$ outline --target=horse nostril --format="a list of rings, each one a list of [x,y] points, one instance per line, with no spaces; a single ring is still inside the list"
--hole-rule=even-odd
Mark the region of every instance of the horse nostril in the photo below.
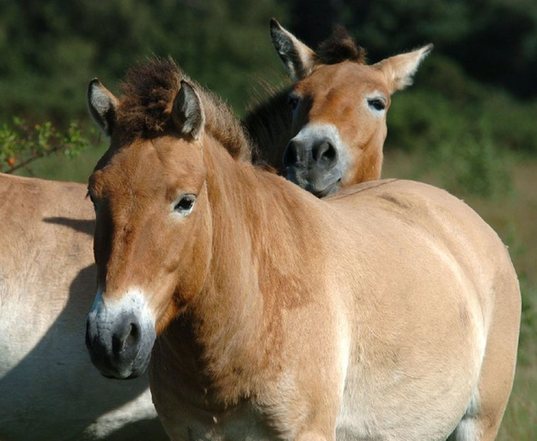
[[[291,140],[288,144],[284,154],[283,163],[286,166],[294,165],[297,164],[298,160],[298,155],[297,146],[295,142]]]
[[[139,339],[140,333],[139,327],[137,324],[131,323],[130,327],[130,333],[128,334],[127,341],[127,345],[131,345],[137,343]]]
[[[91,348],[92,346],[92,342],[90,336],[90,324],[89,320],[90,319],[86,320],[86,328],[85,339],[85,343],[87,348]]]
[[[315,146],[312,151],[313,158],[315,162],[319,163],[323,163],[326,165],[330,165],[336,160],[337,154],[335,147],[331,143],[327,141],[323,141]]]
[[[140,339],[141,333],[139,324],[134,322],[130,322],[115,332],[112,336],[112,352],[117,355],[129,348],[137,345]]]

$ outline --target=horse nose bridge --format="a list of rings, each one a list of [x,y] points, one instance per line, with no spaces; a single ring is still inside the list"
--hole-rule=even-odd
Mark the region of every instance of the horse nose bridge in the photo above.
[[[112,239],[110,253],[106,262],[105,277],[105,285],[110,297],[113,297],[113,293],[117,293],[126,291],[128,287],[136,281],[134,279],[136,274],[141,274],[138,270],[139,263],[136,258],[137,257],[136,248],[140,246],[140,240],[139,235],[136,229],[127,225],[115,234]]]

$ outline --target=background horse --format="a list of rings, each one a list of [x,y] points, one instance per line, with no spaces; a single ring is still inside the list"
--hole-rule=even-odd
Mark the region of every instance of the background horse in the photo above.
[[[110,147],[89,180],[89,192],[96,209],[95,257],[98,270],[97,296],[88,317],[86,342],[94,363],[104,375],[127,379],[142,374],[151,360],[150,382],[155,404],[168,433],[175,440],[229,439],[350,440],[360,439],[445,440],[452,432],[455,440],[494,440],[511,390],[515,366],[520,316],[520,295],[517,278],[504,244],[469,206],[441,189],[409,181],[377,181],[349,189],[332,198],[321,201],[279,177],[232,156],[206,122],[203,101],[193,87],[183,81],[178,92],[180,72],[168,64],[155,69],[155,62],[132,69],[123,88],[125,94],[119,101],[99,83],[90,83],[89,106],[100,127],[112,127]],[[225,120],[225,108],[217,131],[226,133],[236,122]]]
[[[393,93],[406,87],[412,83],[412,78],[421,62],[432,48],[431,44],[415,51],[390,57],[372,65],[365,65],[365,51],[356,44],[343,28],[337,28],[333,35],[319,45],[319,50],[315,52],[282,27],[277,21],[271,20],[272,41],[294,82],[293,86],[278,93],[258,106],[244,118],[244,124],[254,143],[260,147],[258,162],[266,162],[277,169],[286,177],[319,197],[335,192],[340,188],[381,177],[383,147],[387,132],[386,117]]]

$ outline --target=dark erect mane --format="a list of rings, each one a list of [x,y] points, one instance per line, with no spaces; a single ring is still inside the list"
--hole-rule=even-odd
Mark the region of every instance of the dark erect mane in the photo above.
[[[366,53],[365,49],[357,45],[356,43],[343,26],[336,26],[330,37],[320,43],[316,52],[318,64],[336,64],[347,60],[359,63],[365,63]]]
[[[180,82],[185,76],[171,59],[152,58],[147,61],[136,65],[129,69],[121,85],[122,94],[118,111],[118,119],[124,128],[134,135],[145,137],[162,133],[167,127],[170,122],[170,114],[171,104],[179,89]]]
[[[226,104],[216,96],[188,78],[172,59],[154,57],[129,69],[121,86],[122,94],[117,112],[117,119],[124,135],[130,137],[140,137],[149,138],[163,135],[168,130],[172,128],[171,110],[173,102],[179,90],[181,80],[186,80],[193,84],[200,97],[205,114],[206,122],[205,130],[221,143],[233,157],[247,159],[251,158],[251,148],[240,123]]]

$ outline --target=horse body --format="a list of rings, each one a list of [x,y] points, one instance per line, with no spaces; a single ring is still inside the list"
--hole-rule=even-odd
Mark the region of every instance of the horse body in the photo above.
[[[208,304],[190,321],[175,323],[158,339],[152,355],[151,384],[157,410],[172,440],[197,439],[232,440],[265,439],[313,439],[299,430],[305,425],[322,440],[334,438],[320,423],[329,421],[336,427],[338,440],[443,440],[456,428],[475,399],[480,403],[480,380],[485,366],[504,382],[499,398],[504,403],[492,420],[502,413],[513,377],[520,306],[516,278],[505,249],[497,237],[471,209],[444,192],[411,182],[382,182],[356,194],[320,203],[318,208],[300,207],[316,214],[327,238],[312,249],[301,246],[301,256],[321,255],[322,263],[302,259],[302,272],[313,275],[301,280],[300,293],[247,291],[253,297],[297,295],[296,304],[267,316],[250,301],[243,300],[244,314],[230,306],[230,316],[210,316]],[[227,360],[243,360],[257,368],[247,375],[228,373],[225,381],[205,374],[217,370],[198,356],[203,349],[192,350],[192,329],[198,329],[197,318],[207,327],[228,327],[234,320],[254,337],[239,335],[221,342]],[[272,238],[265,225],[257,225],[269,243],[281,242],[299,247],[295,231],[278,228]],[[491,352],[505,340],[509,343],[510,353],[501,355],[509,360],[498,370],[497,359],[483,363],[486,344]],[[475,426],[471,439],[493,439],[482,434],[497,429],[496,423],[489,429],[485,418]],[[238,268],[230,277],[240,280],[262,278],[267,269],[261,267],[256,275]],[[268,366],[262,367],[244,346],[272,354]],[[235,255],[218,256],[212,257],[225,263],[253,245],[237,241]],[[236,291],[202,293],[223,302]],[[279,330],[251,331],[264,323],[279,323]],[[510,315],[510,323],[495,323],[503,314]],[[506,328],[489,339],[492,326]],[[264,343],[282,339],[277,349]],[[223,270],[211,272],[215,278],[224,278]],[[248,231],[238,237],[255,237],[255,231]],[[345,215],[326,216],[333,209]],[[326,235],[327,225],[338,225]],[[492,384],[482,384],[485,395]],[[323,277],[312,276],[322,267]],[[202,328],[193,340],[201,340]],[[238,383],[245,389],[233,391]],[[223,406],[228,401],[237,405]],[[454,221],[446,221],[447,213]],[[236,337],[242,344],[233,344]],[[243,365],[235,369],[249,369]]]
[[[96,276],[91,243],[91,236],[94,226],[94,216],[91,206],[85,198],[86,189],[84,185],[0,175],[0,405],[0,439],[4,441],[29,440],[131,439],[133,433],[145,433],[153,439],[164,439],[150,396],[147,379],[143,377],[131,383],[113,382],[95,374],[87,354],[83,349],[84,327],[80,325],[93,299],[87,293],[95,283]]]
[[[456,440],[494,440],[512,386],[520,317],[520,296],[517,279],[505,247],[494,232],[467,205],[442,190],[409,181],[379,181],[352,188],[326,200],[318,200],[283,179],[231,156],[205,124],[202,101],[187,82],[175,95],[170,89],[169,103],[159,115],[142,111],[147,96],[140,92],[118,102],[111,98],[96,116],[101,127],[113,126],[111,149],[90,177],[89,191],[97,210],[95,245],[99,291],[89,315],[86,341],[94,364],[105,374],[125,379],[140,374],[148,364],[151,345],[150,385],[157,411],[172,440],[284,439],[304,441],[335,440],[442,440],[453,434]],[[89,93],[90,108],[108,94],[102,85],[92,84]],[[130,74],[135,82],[153,84],[143,68]],[[144,121],[147,127],[132,126],[131,121]],[[226,132],[225,120],[219,130]]]

